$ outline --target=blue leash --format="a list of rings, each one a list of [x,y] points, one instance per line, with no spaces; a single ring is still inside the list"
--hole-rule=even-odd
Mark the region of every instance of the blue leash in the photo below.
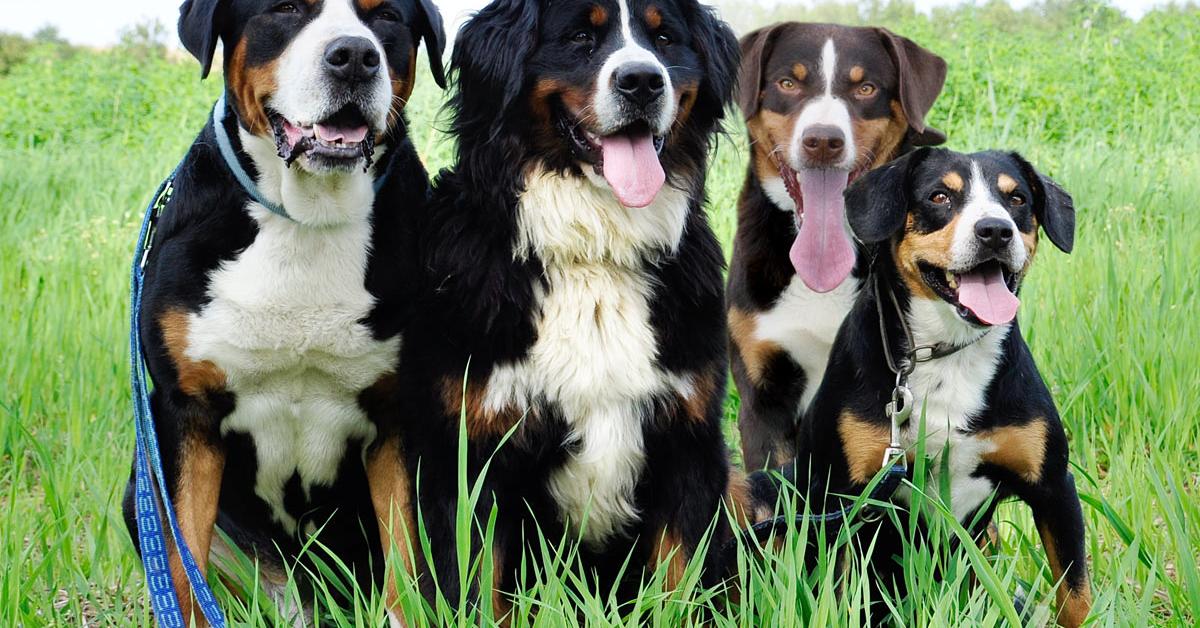
[[[146,210],[136,247],[131,276],[131,300],[130,362],[136,436],[135,502],[139,544],[154,613],[159,625],[168,628],[186,628],[188,619],[183,617],[169,568],[167,541],[162,522],[164,512],[175,545],[180,556],[194,597],[208,623],[215,628],[225,628],[225,619],[205,578],[198,567],[178,525],[163,471],[150,402],[145,360],[140,335],[141,305],[144,282],[144,271],[158,219],[171,197],[179,166],[161,185]]]

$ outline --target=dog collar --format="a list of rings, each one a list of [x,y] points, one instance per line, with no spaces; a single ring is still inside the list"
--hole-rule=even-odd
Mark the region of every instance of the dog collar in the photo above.
[[[215,104],[212,116],[214,129],[220,152],[227,166],[241,186],[252,199],[272,213],[287,220],[298,223],[286,210],[282,205],[271,201],[264,197],[255,181],[249,175],[239,160],[224,124],[226,113],[226,97],[223,92]],[[387,163],[384,170],[374,183],[374,190],[377,195],[385,184],[390,173],[392,161],[390,153],[384,157]]]

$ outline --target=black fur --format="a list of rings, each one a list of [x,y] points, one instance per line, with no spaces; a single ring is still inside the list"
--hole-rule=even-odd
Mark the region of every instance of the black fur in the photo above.
[[[479,12],[461,31],[454,50],[451,73],[458,86],[449,104],[457,143],[456,166],[439,174],[421,241],[431,289],[404,347],[405,385],[416,409],[404,435],[412,469],[421,488],[421,507],[431,539],[435,571],[443,593],[455,600],[458,578],[454,547],[455,453],[460,417],[457,405],[450,405],[469,371],[469,388],[483,388],[496,368],[524,359],[536,340],[537,290],[549,288],[543,277],[544,263],[534,254],[514,260],[517,206],[525,170],[537,161],[563,176],[584,176],[555,129],[534,113],[533,86],[547,78],[584,89],[591,84],[604,58],[563,42],[586,19],[592,3],[497,0]],[[691,200],[685,233],[676,253],[660,251],[646,255],[641,271],[655,290],[649,301],[660,370],[695,376],[714,390],[700,418],[687,418],[680,400],[670,397],[648,399],[643,427],[645,466],[638,480],[635,502],[642,515],[627,537],[581,551],[584,563],[604,590],[613,584],[624,561],[633,553],[620,594],[628,598],[650,557],[655,535],[667,526],[678,532],[684,551],[692,551],[717,514],[727,489],[729,465],[720,426],[726,378],[721,251],[703,212],[706,157],[723,110],[730,101],[736,63],[735,40],[727,27],[694,0],[656,1],[675,40],[670,52],[683,62],[667,64],[675,83],[698,82],[697,99],[685,124],[675,126],[661,156],[669,184],[688,192]],[[553,543],[566,533],[546,481],[572,452],[561,407],[542,400],[516,425],[511,441],[499,446],[506,428],[471,437],[466,466],[473,481],[491,461],[477,514],[485,521],[492,506],[498,507],[495,550],[502,557],[500,589],[515,589],[521,557],[539,530]],[[468,431],[473,433],[481,418],[467,412]],[[616,19],[617,3],[602,3]],[[610,44],[598,33],[597,51]],[[444,383],[454,382],[448,397]],[[634,0],[635,12],[646,7]]]

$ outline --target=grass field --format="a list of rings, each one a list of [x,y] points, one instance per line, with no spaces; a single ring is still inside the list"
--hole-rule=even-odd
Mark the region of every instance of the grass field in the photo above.
[[[1135,24],[1094,3],[1053,4],[1046,19],[997,5],[918,16],[901,6],[878,7],[874,17],[947,57],[951,70],[946,91],[928,120],[949,133],[953,149],[1017,148],[1073,193],[1080,213],[1076,252],[1069,257],[1046,247],[1023,294],[1022,325],[1066,422],[1087,520],[1097,625],[1193,625],[1200,621],[1200,302],[1200,116],[1200,11],[1157,12]],[[141,209],[199,129],[219,89],[218,81],[199,83],[196,65],[144,58],[130,51],[67,53],[44,46],[0,76],[0,461],[0,626],[148,624],[141,571],[120,519],[119,500],[129,468],[133,434],[127,378],[127,267]],[[635,605],[615,608],[606,592],[578,593],[569,561],[551,542],[536,568],[541,583],[516,601],[521,609],[537,608],[536,624],[674,625],[705,610],[716,625],[864,624],[862,579],[853,565],[843,594],[835,584],[842,576],[823,558],[812,572],[801,570],[803,547],[791,545],[763,565],[746,563],[737,602],[690,583],[677,593],[663,592],[659,573]],[[1016,620],[1010,596],[1019,588],[1029,593],[1029,624],[1047,623],[1054,594],[1031,520],[1024,508],[1004,506],[999,513],[1002,546],[995,556],[912,547],[902,557],[913,577],[911,596],[892,602],[898,623],[909,625],[1001,624]],[[732,122],[712,164],[709,182],[711,220],[725,243],[732,238],[735,202],[747,156],[740,128]],[[450,150],[436,117],[443,97],[424,75],[410,108],[418,148],[432,169],[445,165]],[[427,609],[410,593],[407,608],[434,623],[484,623],[456,600]],[[379,626],[378,598],[365,591],[355,608],[329,617],[340,626]],[[273,624],[256,609],[266,601],[224,598],[234,623]],[[942,540],[960,531],[938,517],[936,496],[925,507]],[[823,6],[816,14],[851,16],[846,10]],[[737,12],[740,22],[767,16]]]

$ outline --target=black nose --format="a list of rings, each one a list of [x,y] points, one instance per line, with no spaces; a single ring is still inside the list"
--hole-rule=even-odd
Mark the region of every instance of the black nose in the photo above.
[[[993,250],[1000,251],[1008,246],[1014,236],[1012,225],[1009,221],[999,218],[985,218],[978,221],[975,225],[975,234],[980,243]]]
[[[326,71],[333,77],[339,80],[351,83],[365,81],[375,76],[379,70],[381,58],[373,42],[363,37],[341,37],[331,42],[325,50],[324,59]]]
[[[805,129],[802,135],[802,144],[805,155],[812,166],[827,166],[832,165],[840,161],[844,153],[845,143],[845,136],[842,130],[838,127],[826,125],[814,125]]]
[[[640,63],[629,63],[618,68],[615,74],[616,89],[622,96],[643,109],[662,96],[665,86],[664,78],[660,69],[650,64]]]

